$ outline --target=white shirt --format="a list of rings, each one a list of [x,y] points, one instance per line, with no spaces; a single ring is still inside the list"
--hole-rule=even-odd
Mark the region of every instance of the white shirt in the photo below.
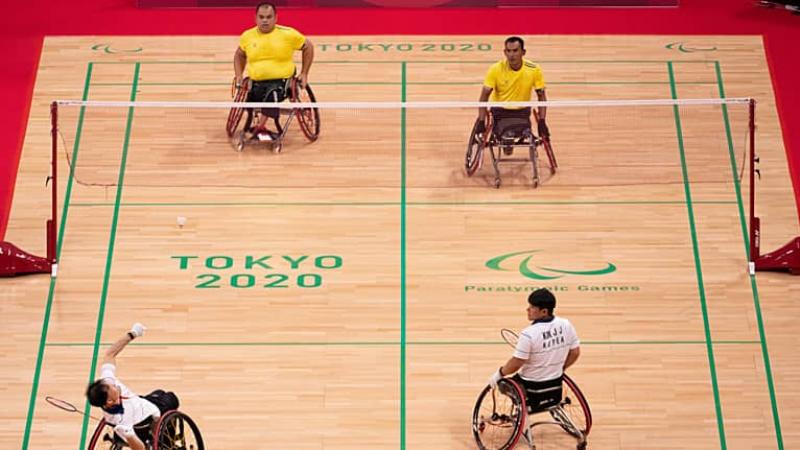
[[[563,373],[563,366],[570,349],[578,348],[580,344],[576,331],[572,324],[566,319],[554,316],[551,320],[537,320],[530,326],[524,329],[521,333],[513,357],[526,360],[518,373],[523,379],[531,381],[545,381],[559,378]]]
[[[133,392],[117,379],[115,365],[108,363],[102,365],[101,370],[101,377],[107,383],[115,387],[120,391],[122,404],[124,410],[122,414],[111,414],[103,410],[104,418],[106,422],[114,426],[115,432],[122,437],[127,438],[135,434],[134,430],[134,426],[151,416],[156,420],[160,417],[160,412],[157,406],[147,400],[140,397]]]

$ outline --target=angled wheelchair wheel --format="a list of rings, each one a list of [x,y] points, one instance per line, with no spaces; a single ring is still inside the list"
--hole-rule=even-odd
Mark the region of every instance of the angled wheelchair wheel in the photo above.
[[[563,390],[561,407],[572,423],[584,436],[587,436],[591,430],[592,424],[592,417],[588,402],[574,381],[565,374],[563,375]]]
[[[245,108],[232,108],[229,113],[226,124],[226,132],[229,137],[233,137],[234,134],[238,127],[242,117],[245,112]],[[249,79],[245,78],[239,88],[232,86],[232,93],[233,101],[237,103],[245,102],[248,94]]]
[[[318,108],[300,108],[297,117],[301,129],[308,140],[312,142],[316,140],[319,136],[320,130],[320,114]],[[298,80],[294,77],[291,82],[291,101],[295,102],[310,103],[316,103],[316,98],[310,86],[307,84],[298,90]]]
[[[521,388],[517,383],[509,379],[503,379],[498,382],[498,387],[494,389],[487,385],[480,394],[474,407],[472,428],[474,437],[479,449],[484,450],[504,450],[513,449],[522,435],[526,417],[525,397]]]
[[[111,425],[104,420],[101,420],[95,430],[91,438],[87,447],[87,450],[120,450],[125,447],[125,443],[121,439],[116,437]]]
[[[531,162],[532,168],[532,184],[533,188],[537,188],[540,184],[539,168],[537,147],[534,141],[529,147],[529,158]]]
[[[491,119],[489,114],[483,124],[483,131],[480,131],[481,123],[480,119],[476,119],[474,124],[468,141],[465,159],[465,169],[468,176],[472,176],[482,165],[483,152],[487,144],[491,128]]]
[[[204,450],[204,444],[199,429],[193,420],[188,415],[176,410],[166,412],[161,418],[156,427],[155,434],[156,438],[153,446],[153,450]]]
[[[543,146],[549,162],[550,166],[550,171],[551,175],[555,174],[558,167],[557,161],[554,153],[550,138],[546,137],[542,139]]]

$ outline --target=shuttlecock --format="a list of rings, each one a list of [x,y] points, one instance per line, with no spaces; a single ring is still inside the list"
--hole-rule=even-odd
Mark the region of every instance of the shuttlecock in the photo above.
[[[182,228],[186,223],[186,217],[182,216],[178,216],[177,219],[177,223],[178,227]]]

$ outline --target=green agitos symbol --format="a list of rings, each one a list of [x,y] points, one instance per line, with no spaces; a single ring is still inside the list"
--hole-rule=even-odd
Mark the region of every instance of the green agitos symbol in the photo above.
[[[92,50],[97,51],[102,51],[108,54],[125,53],[140,53],[144,48],[140,47],[133,49],[115,49],[109,44],[100,43],[102,44],[96,44],[91,47]]]
[[[517,252],[502,255],[491,259],[486,262],[486,267],[494,270],[507,271],[511,270],[500,266],[508,259],[520,255],[529,255],[521,260],[518,267],[519,272],[525,277],[536,280],[548,280],[557,279],[567,275],[581,275],[592,276],[609,274],[616,271],[616,265],[607,262],[607,266],[601,269],[580,271],[576,270],[569,270],[540,266],[535,266],[536,272],[531,267],[531,260],[534,254],[540,252],[540,250],[531,250],[527,251]]]
[[[682,42],[675,42],[669,44],[665,46],[666,49],[673,50],[677,50],[684,53],[705,52],[718,50],[716,46],[710,47],[691,47],[686,45]]]

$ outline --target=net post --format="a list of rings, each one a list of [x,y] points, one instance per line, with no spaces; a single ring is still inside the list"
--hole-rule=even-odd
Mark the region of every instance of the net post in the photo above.
[[[41,257],[28,253],[8,241],[0,241],[0,277],[12,277],[20,275],[43,273],[48,273],[55,277],[56,267],[56,215],[57,185],[56,181],[57,129],[57,102],[52,102],[51,107],[52,142],[51,165],[52,175],[48,177],[47,182],[52,182],[51,216],[46,225],[47,247],[47,257]]]
[[[756,171],[754,164],[758,161],[755,155],[755,101],[750,99],[749,124],[750,129],[751,169],[750,175],[751,189],[750,201],[751,215],[751,256],[750,269],[751,275],[756,271],[773,271],[788,272],[794,275],[800,275],[800,237],[796,237],[778,249],[763,255],[760,252],[760,219],[755,214],[754,210],[755,204],[755,175]]]
[[[756,171],[755,142],[755,99],[750,99],[748,110],[749,148],[749,183],[750,187],[749,198],[750,226],[750,260],[751,268],[760,255],[760,219],[756,216],[755,209],[755,175]]]
[[[51,114],[51,209],[51,218],[47,223],[47,260],[52,264],[57,264],[56,256],[57,202],[57,192],[58,188],[57,175],[57,159],[58,115],[58,106],[57,102],[53,101],[50,108]]]

